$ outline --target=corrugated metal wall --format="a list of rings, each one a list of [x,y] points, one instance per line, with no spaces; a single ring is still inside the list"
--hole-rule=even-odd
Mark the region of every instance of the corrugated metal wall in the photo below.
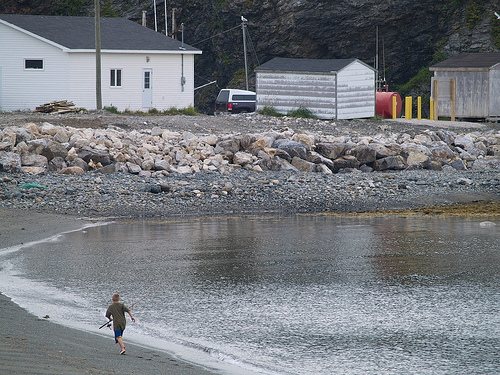
[[[257,81],[256,85],[257,99],[257,110],[264,108],[264,106],[272,106],[279,112],[285,114],[289,111],[303,107],[307,108],[320,118],[329,119],[336,117],[336,75],[316,74],[281,73],[279,72],[257,72]]]
[[[339,72],[337,86],[338,94],[337,98],[338,102],[337,106],[338,110],[337,115],[337,119],[344,119],[367,118],[375,116],[375,71],[357,62],[350,64]]]
[[[280,113],[285,114],[289,111],[304,107],[308,108],[313,114],[322,119],[342,119],[365,118],[375,116],[375,72],[368,67],[358,62],[353,62],[335,74],[305,73],[266,71],[256,71],[257,110],[261,110],[266,106],[271,106]]]

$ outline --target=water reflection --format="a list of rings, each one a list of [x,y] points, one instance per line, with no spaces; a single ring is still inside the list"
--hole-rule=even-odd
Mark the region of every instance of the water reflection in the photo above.
[[[113,291],[119,291],[132,302],[151,292],[155,303],[141,303],[134,308],[144,323],[143,334],[178,340],[190,346],[230,356],[235,361],[283,373],[301,374],[358,373],[430,374],[453,373],[489,374],[500,366],[499,236],[500,226],[483,228],[475,220],[404,218],[342,219],[325,216],[294,216],[281,218],[254,217],[208,218],[179,221],[117,223],[68,234],[60,242],[41,245],[15,255],[19,266],[28,277],[49,283],[62,290],[75,290],[88,300],[89,305],[101,306]]]

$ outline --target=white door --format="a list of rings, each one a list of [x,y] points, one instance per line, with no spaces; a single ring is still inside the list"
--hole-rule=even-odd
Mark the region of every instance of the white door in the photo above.
[[[152,106],[152,97],[153,99],[152,90],[152,69],[143,69],[143,85],[142,106],[144,108],[151,108]]]

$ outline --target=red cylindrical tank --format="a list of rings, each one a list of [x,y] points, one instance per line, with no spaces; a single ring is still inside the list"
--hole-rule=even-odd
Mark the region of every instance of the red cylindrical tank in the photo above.
[[[402,101],[400,95],[396,92],[376,91],[376,115],[382,116],[382,118],[393,118],[393,109],[392,98],[396,96],[396,117],[398,117],[401,111],[402,107]]]

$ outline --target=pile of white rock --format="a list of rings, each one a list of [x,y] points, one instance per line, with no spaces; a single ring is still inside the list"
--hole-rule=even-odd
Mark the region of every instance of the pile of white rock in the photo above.
[[[270,131],[257,134],[233,134],[219,135],[172,131],[156,127],[149,129],[127,131],[113,126],[106,129],[76,128],[43,123],[40,127],[32,122],[20,127],[6,127],[0,130],[0,171],[39,174],[54,172],[66,174],[83,174],[89,171],[98,171],[103,173],[124,172],[146,176],[195,173],[205,171],[227,171],[233,168],[246,168],[257,172],[286,170],[329,174],[358,171],[369,172],[374,171],[416,169],[443,170],[447,168],[459,170],[476,169],[500,169],[500,130],[462,134],[444,130],[436,131],[426,130],[418,134],[385,132],[375,136],[335,136],[309,132],[296,132],[288,128],[280,131]]]

